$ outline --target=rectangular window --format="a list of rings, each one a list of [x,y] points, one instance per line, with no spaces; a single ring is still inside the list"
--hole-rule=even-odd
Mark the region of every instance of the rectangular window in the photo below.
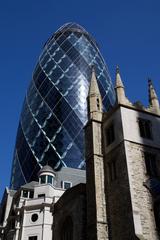
[[[72,187],[72,183],[67,181],[62,181],[62,188],[64,189],[68,189]]]
[[[30,235],[29,240],[37,240],[39,238],[36,236],[31,236]]]
[[[33,198],[34,194],[34,191],[30,191],[29,194],[29,198]]]
[[[148,152],[145,152],[144,154],[146,169],[147,174],[152,177],[156,177],[157,175],[156,159],[156,155]]]
[[[41,181],[39,182],[42,184],[46,183],[46,175],[42,175],[40,178]]]
[[[116,163],[115,159],[114,161],[112,161],[108,164],[109,166],[109,173],[110,181],[114,181],[117,177]]]
[[[151,121],[144,119],[139,118],[138,120],[139,124],[140,136],[144,138],[152,139],[151,123]]]
[[[24,198],[28,198],[28,191],[27,190],[23,190],[23,196]]]
[[[106,130],[106,141],[107,145],[109,145],[115,140],[114,125],[113,124],[109,126]]]
[[[48,176],[48,183],[53,184],[53,177],[49,175]]]
[[[45,196],[45,194],[38,194],[38,198],[44,198]]]

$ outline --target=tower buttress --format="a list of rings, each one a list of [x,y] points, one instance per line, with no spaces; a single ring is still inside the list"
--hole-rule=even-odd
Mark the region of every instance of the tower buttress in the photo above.
[[[119,68],[117,65],[116,71],[116,75],[115,88],[117,100],[117,103],[125,103],[127,99],[126,99],[124,87],[123,83],[121,79]]]
[[[151,107],[157,112],[155,113],[160,113],[160,106],[158,98],[156,92],[154,88],[151,80],[148,80],[149,97],[149,101],[150,107]]]
[[[105,240],[109,239],[108,236],[108,230],[106,212],[106,207],[104,179],[104,166],[102,150],[102,101],[96,78],[95,71],[96,70],[92,69],[92,75],[91,80],[88,97],[88,122],[85,128],[85,146],[86,168],[86,175],[87,181],[86,185],[87,191],[86,190],[87,196],[87,240]]]
[[[94,67],[92,67],[91,81],[90,84],[88,96],[87,98],[88,102],[88,119],[91,120],[89,119],[101,120],[102,116],[102,100],[101,95],[99,90]]]

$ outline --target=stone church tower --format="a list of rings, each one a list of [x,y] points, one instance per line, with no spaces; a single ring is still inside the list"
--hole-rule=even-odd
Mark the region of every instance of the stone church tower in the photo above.
[[[86,182],[87,204],[87,240],[104,240],[108,239],[107,223],[106,214],[105,189],[104,191],[104,167],[102,151],[102,101],[97,82],[94,67],[92,70],[92,75],[91,80],[88,97],[88,122],[85,128],[85,133],[86,155]]]
[[[88,113],[89,119],[85,129],[86,143],[87,190],[87,214],[88,239],[132,240],[137,239],[150,240],[156,240],[160,238],[158,234],[160,227],[160,180],[160,115],[159,102],[155,90],[151,81],[149,81],[149,107],[145,107],[139,102],[132,104],[126,97],[123,83],[119,71],[117,67],[115,88],[117,99],[115,106],[108,112],[102,114],[101,98],[98,87],[94,70],[92,72],[92,78],[88,98]]]

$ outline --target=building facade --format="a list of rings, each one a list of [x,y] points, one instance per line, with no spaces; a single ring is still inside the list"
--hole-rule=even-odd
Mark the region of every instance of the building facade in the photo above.
[[[139,102],[131,103],[126,96],[120,74],[117,68],[115,89],[116,93],[116,102],[113,108],[107,112],[103,112],[102,98],[100,92],[96,75],[96,71],[92,68],[92,74],[88,97],[88,121],[85,127],[85,145],[86,167],[86,183],[82,183],[83,177],[74,183],[74,186],[66,190],[62,187],[58,188],[54,186],[55,180],[55,172],[49,168],[43,167],[39,174],[39,183],[32,182],[21,187],[19,191],[8,191],[8,197],[4,198],[3,204],[4,213],[0,215],[3,216],[0,239],[37,240],[43,239],[54,240],[131,240],[156,240],[160,239],[160,142],[160,108],[158,99],[153,85],[149,80],[149,106],[145,107]],[[73,174],[76,181],[78,174]]]
[[[61,210],[61,205],[63,201],[67,212],[68,205],[67,201],[69,200],[69,204],[74,204],[72,212],[73,211],[74,213],[79,205],[81,214],[79,217],[84,218],[82,214],[81,208],[79,204],[83,205],[82,204],[84,201],[83,195],[85,194],[85,171],[77,169],[67,168],[62,168],[60,172],[55,172],[48,164],[39,171],[38,176],[39,182],[33,181],[21,186],[17,191],[6,189],[3,198],[1,206],[0,223],[0,239],[7,240],[21,240],[19,239],[28,240],[32,240],[53,239],[53,229],[55,229],[54,232],[58,231],[57,226],[55,227],[56,222],[62,219],[62,217],[65,218],[65,210],[59,215],[59,208]],[[69,195],[69,199],[64,192],[72,187],[72,189]],[[58,204],[56,204],[59,199],[62,195],[65,195],[61,199]],[[78,205],[76,207],[76,200]],[[80,194],[83,199],[81,200]]]
[[[121,239],[125,240],[134,239],[156,240],[160,238],[159,233],[160,219],[159,215],[160,209],[160,160],[160,138],[159,134],[160,126],[160,110],[158,98],[151,82],[149,80],[149,107],[144,107],[139,101],[133,104],[127,99],[122,81],[120,76],[119,69],[117,69],[115,87],[117,100],[115,105],[111,111],[102,114],[102,101],[95,75],[92,79],[92,83],[89,94],[89,109],[88,113],[89,119],[85,129],[86,145],[87,192],[87,239],[108,239],[117,240]]]
[[[33,77],[26,95],[23,106],[18,129],[11,176],[11,188],[16,189],[21,185],[36,179],[38,172],[42,166],[48,164],[58,171],[62,166],[67,167],[85,169],[84,156],[84,137],[83,128],[87,120],[87,108],[86,99],[88,92],[89,83],[91,76],[91,66],[94,65],[96,69],[98,85],[102,96],[104,110],[108,109],[115,103],[115,95],[111,80],[105,63],[102,57],[96,42],[90,34],[85,29],[78,25],[73,23],[69,23],[61,27],[58,31],[54,33],[44,46],[43,50],[33,73]]]

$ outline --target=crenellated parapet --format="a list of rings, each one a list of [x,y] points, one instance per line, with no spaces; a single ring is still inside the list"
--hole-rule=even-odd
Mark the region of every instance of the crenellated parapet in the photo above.
[[[125,93],[125,88],[122,79],[121,79],[119,67],[117,65],[116,72],[115,89],[116,95],[116,99],[115,108],[117,104],[118,105],[123,105],[127,107],[132,108],[136,110],[144,111],[151,112],[149,113],[160,115],[160,106],[159,102],[155,89],[151,80],[148,80],[148,84],[149,102],[149,106],[147,107],[143,105],[140,101],[136,101],[135,103],[130,102]]]

